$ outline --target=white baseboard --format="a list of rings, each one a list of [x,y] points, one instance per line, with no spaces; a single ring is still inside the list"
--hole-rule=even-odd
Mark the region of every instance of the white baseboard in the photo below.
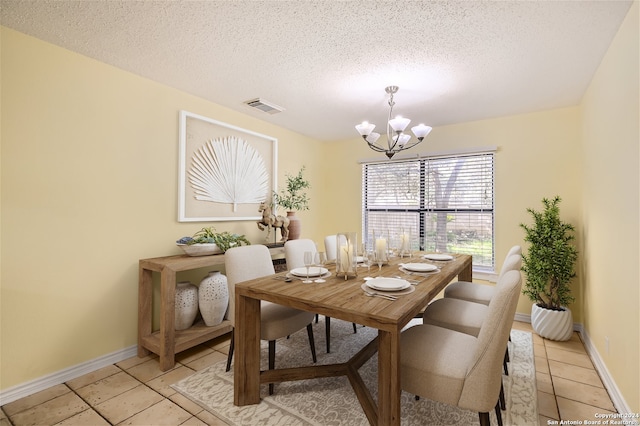
[[[26,383],[9,388],[0,392],[0,406],[49,388],[53,386],[61,384],[81,376],[132,357],[137,355],[137,345],[132,346],[68,368],[42,377]]]
[[[607,390],[618,413],[624,414],[632,412],[630,408],[610,374],[604,362],[588,333],[583,328],[581,323],[580,325],[580,330],[587,352],[591,359],[602,380],[604,385]],[[622,418],[622,420],[633,420],[628,418]],[[637,422],[629,424],[638,424]]]
[[[516,312],[514,319],[516,321],[528,323],[530,324],[531,322],[531,316],[528,314],[524,314],[518,313]]]
[[[630,413],[631,409],[622,395],[615,382],[611,376],[604,362],[593,343],[589,335],[584,329],[583,324],[578,323],[574,323],[573,329],[580,333],[588,355],[592,361],[596,370],[601,378],[604,385],[611,398],[612,402],[618,413]],[[531,316],[527,314],[516,313],[514,319],[517,321],[531,323]]]

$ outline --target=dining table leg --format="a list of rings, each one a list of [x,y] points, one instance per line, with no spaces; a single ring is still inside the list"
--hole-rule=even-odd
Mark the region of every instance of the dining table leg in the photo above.
[[[471,282],[473,277],[472,276],[472,260],[469,256],[466,260],[464,267],[459,272],[457,277],[458,281],[462,281]]]
[[[234,405],[241,406],[260,403],[260,300],[251,298],[236,294],[235,301],[235,315],[234,336],[235,346],[234,357]]]
[[[400,329],[392,332],[381,330],[378,333],[378,425],[400,425],[401,413],[401,388],[400,365]]]

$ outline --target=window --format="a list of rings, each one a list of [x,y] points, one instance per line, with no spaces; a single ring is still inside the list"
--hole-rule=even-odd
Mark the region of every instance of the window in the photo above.
[[[490,272],[494,271],[493,234],[494,222],[493,151],[471,154],[443,156],[379,163],[363,163],[363,234],[366,245],[370,248],[373,242],[373,233],[385,235],[392,249],[398,245],[402,234],[411,234],[412,250],[420,250],[472,254],[474,270]]]

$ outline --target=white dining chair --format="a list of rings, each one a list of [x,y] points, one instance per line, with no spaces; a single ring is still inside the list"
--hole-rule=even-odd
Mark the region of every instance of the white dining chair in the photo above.
[[[284,246],[286,263],[289,271],[296,268],[304,267],[304,251],[312,251],[314,254],[317,250],[315,242],[309,239],[297,239],[295,240],[290,240],[286,241]],[[326,352],[330,354],[330,322],[331,318],[325,315],[325,330]],[[354,322],[353,325],[354,333],[358,331],[355,323]],[[316,322],[318,322],[318,314],[316,314]],[[329,257],[329,253],[327,252],[327,258]],[[335,252],[334,254],[334,261],[335,259]]]
[[[337,239],[337,235],[329,235],[324,238],[324,244],[328,262],[335,262],[337,255],[337,246],[338,248]]]
[[[286,337],[306,327],[312,355],[313,362],[317,362],[312,325],[314,313],[299,310],[265,301],[261,301],[261,339],[269,342],[268,362],[269,369],[275,368],[275,359],[276,339]],[[270,252],[265,245],[248,245],[231,248],[225,252],[225,268],[229,290],[229,302],[228,319],[235,325],[235,285],[240,282],[274,274],[275,273]],[[227,360],[226,371],[230,370],[234,349],[234,334],[232,330],[231,343]],[[273,394],[274,384],[269,383],[269,395]]]
[[[310,239],[297,239],[286,241],[284,245],[286,265],[287,265],[287,270],[291,271],[293,269],[305,267],[304,258],[304,252],[309,251],[315,254],[317,251],[317,247],[314,241]]]
[[[502,425],[500,406],[501,402],[502,384],[501,366],[504,348],[507,344],[522,284],[520,271],[508,271],[499,279],[494,296],[489,303],[486,315],[477,336],[430,324],[417,325],[406,330],[401,334],[401,377],[402,389],[419,397],[423,397],[469,410],[479,412],[480,426],[489,426],[489,412],[495,408],[498,424]]]

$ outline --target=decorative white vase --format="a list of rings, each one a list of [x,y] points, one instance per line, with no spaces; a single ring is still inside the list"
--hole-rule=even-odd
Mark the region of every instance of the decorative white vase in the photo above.
[[[175,296],[175,330],[184,330],[192,326],[198,312],[198,287],[192,284],[188,281],[177,282]]]
[[[539,307],[536,303],[532,305],[531,320],[532,328],[540,336],[551,340],[560,341],[565,341],[571,338],[573,331],[573,325],[572,314],[569,308],[564,307],[562,311],[543,308]]]
[[[199,286],[199,308],[204,321],[207,326],[215,326],[222,322],[228,307],[229,299],[229,293],[226,276],[217,271],[211,271],[201,282]]]

